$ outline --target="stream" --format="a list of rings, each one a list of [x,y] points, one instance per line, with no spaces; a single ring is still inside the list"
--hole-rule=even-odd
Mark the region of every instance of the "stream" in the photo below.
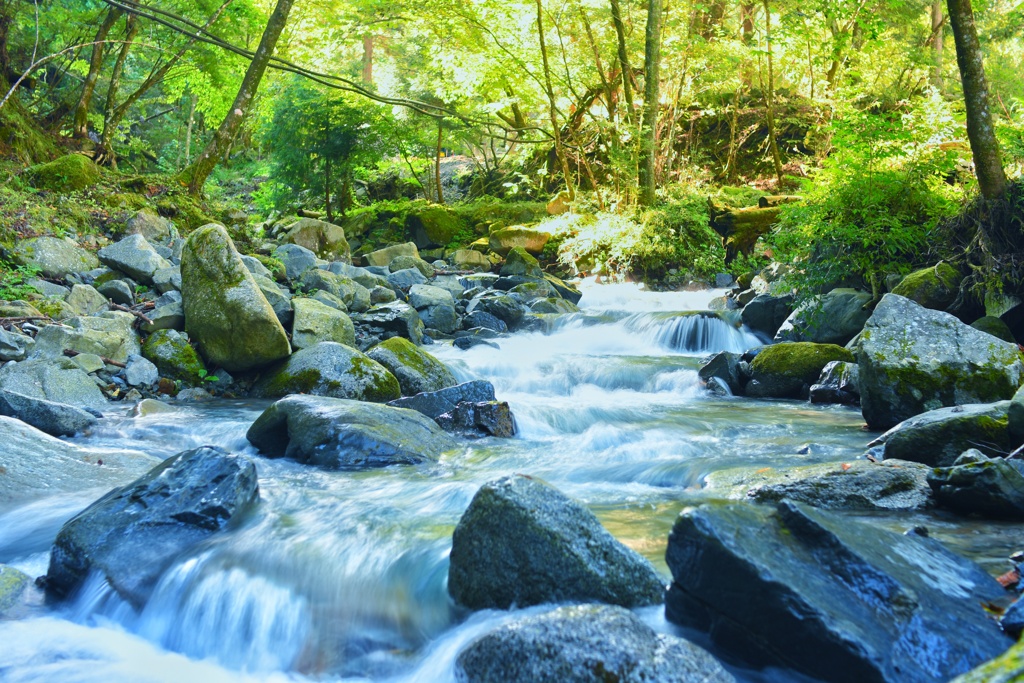
[[[73,602],[59,607],[36,606],[26,618],[0,623],[0,682],[114,683],[256,681],[372,681],[432,683],[454,681],[454,658],[467,643],[510,618],[507,612],[464,613],[452,606],[445,587],[452,530],[481,483],[517,472],[540,478],[587,505],[617,538],[650,559],[668,582],[664,553],[670,527],[682,507],[699,500],[702,479],[722,468],[787,466],[859,458],[871,438],[857,409],[789,401],[765,401],[709,396],[698,386],[698,360],[716,350],[742,351],[761,343],[756,336],[715,316],[679,314],[704,310],[717,292],[650,293],[632,285],[586,285],[580,313],[560,318],[547,333],[518,334],[498,341],[500,350],[480,345],[465,352],[441,343],[426,348],[450,365],[460,380],[483,379],[493,382],[499,400],[509,401],[520,429],[517,438],[470,441],[432,466],[391,468],[361,472],[332,472],[257,456],[244,434],[268,402],[228,401],[177,406],[172,411],[136,418],[111,413],[92,434],[75,439],[84,446],[140,449],[163,458],[207,443],[254,457],[263,503],[237,527],[201,545],[167,571],[146,607],[138,614],[99,580],[91,580]],[[95,490],[41,499],[0,510],[0,560],[36,577],[46,572],[50,547],[61,525],[104,492]],[[923,520],[935,536],[998,574],[1012,546],[1004,525],[961,522],[925,513],[859,516],[901,530]],[[805,681],[791,672],[731,670],[743,681]],[[676,632],[657,607],[638,612],[659,631]],[[699,634],[685,634],[706,646]]]

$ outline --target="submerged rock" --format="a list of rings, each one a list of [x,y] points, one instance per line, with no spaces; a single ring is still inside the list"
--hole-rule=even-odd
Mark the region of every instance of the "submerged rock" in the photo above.
[[[119,595],[138,609],[143,605],[162,574],[181,553],[226,527],[232,520],[252,507],[259,499],[256,470],[251,461],[212,447],[201,447],[171,457],[131,484],[108,493],[64,525],[55,540],[46,577],[47,592],[62,598],[72,596],[91,572],[99,572]]]
[[[842,347],[831,344],[817,344],[806,342],[785,342],[764,348],[750,363],[751,379],[746,388],[747,395],[754,397],[793,398],[806,398],[809,394],[810,386],[816,382],[825,366],[832,361],[853,361],[853,355]]]
[[[52,436],[71,436],[87,429],[97,423],[97,416],[92,413],[73,406],[28,396],[7,390],[0,390],[0,415],[16,418]]]
[[[734,679],[709,653],[684,639],[658,633],[629,611],[620,607],[604,605],[579,605],[562,607],[543,614],[521,617],[492,631],[472,643],[459,654],[456,663],[461,680],[467,683],[655,683],[733,683]]]
[[[253,424],[247,432],[247,438],[261,453],[269,457],[285,457],[327,469],[353,470],[402,464],[417,464],[436,461],[440,454],[455,447],[456,443],[431,420],[415,411],[349,400],[309,396],[290,396],[272,405]]]
[[[32,584],[31,577],[12,567],[0,564],[0,620],[5,619],[18,605],[22,600],[24,595],[30,588]]]
[[[434,392],[457,384],[456,378],[444,364],[433,356],[402,337],[394,337],[384,341],[370,349],[366,355],[386,368],[397,378],[403,395],[410,396],[424,392]]]
[[[785,500],[775,508],[739,503],[705,505],[684,511],[670,534],[666,558],[674,579],[667,596],[666,617],[676,623],[708,631],[717,645],[754,665],[785,666],[813,677],[838,683],[941,683],[1004,651],[1012,642],[987,615],[982,605],[1002,598],[1006,591],[980,567],[947,551],[939,542],[916,535],[901,535]]]
[[[334,342],[321,342],[297,352],[281,365],[270,370],[253,387],[253,396],[268,398],[276,398],[299,393],[376,402],[385,402],[399,398],[401,393],[398,381],[386,368],[354,348]]]
[[[969,448],[976,448],[991,456],[1008,453],[1011,449],[1008,426],[1009,400],[994,403],[957,406],[930,411],[904,421],[897,425],[869,444],[871,448],[880,447],[884,457],[921,462],[933,467],[952,466],[959,455]]]
[[[513,475],[487,483],[479,489],[454,531],[450,563],[448,589],[456,603],[472,609],[523,607],[540,604],[572,601],[599,602],[630,607],[659,604],[663,601],[664,586],[656,571],[646,559],[617,541],[586,508],[548,485],[527,476]]]
[[[1010,398],[1024,380],[1024,367],[1017,347],[962,323],[951,315],[925,308],[904,297],[889,293],[883,297],[868,321],[857,345],[857,361],[860,369],[859,384],[863,416],[871,429],[886,429],[923,412],[946,406],[990,402]]]

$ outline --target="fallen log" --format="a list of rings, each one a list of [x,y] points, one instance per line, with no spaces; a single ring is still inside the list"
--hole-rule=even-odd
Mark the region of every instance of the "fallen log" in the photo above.
[[[778,206],[765,208],[755,207],[736,209],[715,204],[709,197],[710,226],[723,238],[723,244],[726,250],[726,264],[730,263],[740,254],[750,256],[758,239],[769,231],[777,221],[782,209]]]
[[[794,195],[773,195],[769,196],[760,197],[758,201],[758,208],[768,208],[780,206],[784,204],[799,202],[803,200],[803,197]]]

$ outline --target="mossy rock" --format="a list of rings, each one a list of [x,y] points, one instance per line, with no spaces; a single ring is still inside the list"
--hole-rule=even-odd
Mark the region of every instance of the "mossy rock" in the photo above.
[[[935,266],[915,271],[906,276],[897,286],[893,288],[892,293],[905,297],[927,308],[938,310],[945,310],[953,303],[958,294],[962,277],[958,271],[947,263],[941,262]]]
[[[32,581],[31,577],[9,566],[0,565],[0,619],[19,603]]]
[[[457,379],[443,363],[408,340],[401,337],[393,337],[378,344],[368,351],[368,356],[388,369],[398,380],[403,395],[410,396],[424,392],[437,391],[458,384]]]
[[[401,388],[395,376],[384,367],[352,347],[333,342],[322,342],[297,352],[286,361],[264,375],[253,388],[253,396],[268,398],[278,398],[293,394],[304,394],[378,402],[394,400],[401,396]]]
[[[984,404],[968,404],[931,410],[903,421],[869,444],[870,447],[882,447],[885,459],[896,459],[922,463],[931,467],[950,467],[964,451],[974,448],[991,457],[998,457],[1012,450],[1017,444],[1011,442],[1009,424],[1010,400]]]
[[[463,225],[460,219],[444,207],[438,206],[432,206],[416,211],[410,211],[405,220],[405,228],[416,245],[420,249],[446,246],[462,230]]]
[[[51,162],[31,167],[25,172],[34,187],[56,191],[68,191],[83,190],[97,183],[102,178],[102,171],[92,160],[82,154],[68,154]]]
[[[756,397],[789,398],[801,398],[806,396],[810,386],[815,383],[825,365],[833,361],[855,362],[854,356],[848,349],[832,344],[819,344],[807,342],[787,342],[768,347],[759,353],[751,364],[752,379],[747,388],[748,395]]]
[[[984,316],[970,324],[973,328],[989,334],[1001,340],[1012,343],[1017,343],[1015,337],[1007,324],[1000,318],[993,316]]]
[[[1015,645],[1000,656],[987,662],[967,673],[953,679],[950,683],[1019,683],[1024,680],[1024,641]]]
[[[181,381],[193,386],[201,385],[207,374],[207,369],[199,355],[189,343],[187,336],[173,330],[160,330],[150,335],[143,345],[141,354],[156,366],[162,376]]]
[[[275,281],[283,283],[288,283],[287,273],[285,265],[279,260],[270,256],[255,253],[254,257],[271,273]]]
[[[505,263],[501,269],[500,274],[504,276],[526,276],[542,278],[544,274],[537,259],[521,247],[517,246],[509,250]]]

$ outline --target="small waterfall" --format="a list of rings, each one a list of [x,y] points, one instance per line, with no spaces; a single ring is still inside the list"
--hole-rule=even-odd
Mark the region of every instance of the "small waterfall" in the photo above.
[[[631,316],[624,321],[626,328],[642,335],[644,340],[655,343],[666,349],[684,353],[710,353],[724,351],[739,353],[759,344],[758,338],[753,334],[724,319],[716,313],[708,311],[679,313],[642,313]]]

